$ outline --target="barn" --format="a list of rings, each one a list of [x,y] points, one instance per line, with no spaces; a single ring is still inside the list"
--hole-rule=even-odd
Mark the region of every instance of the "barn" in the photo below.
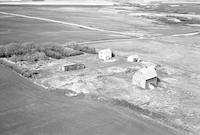
[[[152,87],[152,86],[155,87],[158,85],[158,78],[157,73],[155,69],[156,68],[150,67],[146,67],[144,68],[143,68],[139,70],[133,75],[132,80],[132,84],[135,85],[136,85],[144,89],[148,89]]]

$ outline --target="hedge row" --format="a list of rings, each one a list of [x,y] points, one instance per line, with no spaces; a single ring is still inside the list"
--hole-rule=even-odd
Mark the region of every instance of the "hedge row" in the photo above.
[[[48,57],[59,59],[67,57],[79,55],[83,54],[83,52],[75,50],[68,48],[67,49],[63,47],[59,44],[55,43],[51,43],[37,44],[30,42],[19,44],[21,43],[12,43],[4,46],[0,46],[0,57],[5,58],[3,57],[9,58],[7,57],[11,57],[11,60],[15,61],[37,61],[41,59],[44,59]]]
[[[93,48],[86,46],[82,45],[84,46],[80,45],[74,43],[74,44],[67,45],[68,48],[72,48],[72,49],[76,50],[87,53],[92,54],[97,54],[97,52],[95,48]]]
[[[52,42],[48,43],[42,44],[41,49],[48,57],[57,58],[55,59],[60,59],[66,57],[74,56],[78,55],[82,55],[83,53],[83,52],[76,50],[71,49],[69,48],[65,48],[60,45],[56,43],[50,43]]]
[[[35,62],[36,61],[48,59],[48,58],[44,52],[34,52],[36,53],[21,55],[14,55],[9,59],[14,62],[23,61]]]

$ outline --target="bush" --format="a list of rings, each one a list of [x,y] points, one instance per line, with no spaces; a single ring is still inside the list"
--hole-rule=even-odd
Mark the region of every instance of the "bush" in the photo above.
[[[67,48],[66,50],[66,48],[62,51],[62,55],[66,57],[74,56],[79,55],[85,54],[83,52],[71,49],[72,48]]]
[[[60,59],[63,58],[62,54],[58,52],[50,50],[45,50],[45,52],[46,56],[51,57],[56,59]]]
[[[10,44],[5,46],[5,47],[4,51],[5,50],[4,54],[5,52],[5,57],[11,57],[13,55],[17,55],[21,53],[22,53],[20,48],[21,48],[19,44],[17,43],[12,43]]]
[[[65,48],[61,46],[60,45],[60,44],[52,42],[49,42],[41,44],[41,49],[42,47],[43,51],[48,50],[57,51],[55,52],[60,52]]]
[[[35,52],[31,54],[28,54],[24,55],[22,60],[25,61],[33,62],[46,59],[47,57],[45,53],[43,52]]]
[[[68,48],[72,48],[72,49],[80,51],[91,54],[97,54],[97,50],[96,52],[95,48],[88,47],[86,46],[81,46],[76,44],[72,44],[67,46]]]
[[[93,54],[97,54],[96,50],[94,49],[96,48],[90,48],[86,46],[83,46],[80,51],[82,51],[86,53]]]
[[[32,42],[24,42],[26,43],[22,43],[21,46],[21,47],[23,51],[22,50],[23,54],[29,53],[33,52],[31,53],[35,52],[38,52],[39,51],[40,53],[40,45],[36,44]]]
[[[83,52],[71,49],[66,49],[58,44],[56,43],[51,43],[53,42],[47,43],[41,44],[41,45],[30,42],[26,42],[21,44],[17,43],[12,43],[4,46],[0,46],[0,57],[11,57],[11,60],[15,62],[20,61],[38,61],[38,60],[46,58],[46,56],[51,57],[56,59],[60,59],[66,57],[74,56],[83,54]]]
[[[47,57],[44,52],[34,52],[36,53],[21,55],[14,55],[9,59],[14,62],[23,61],[33,62],[41,60],[43,60],[47,59]]]
[[[70,49],[72,48],[67,48],[67,49],[62,46],[58,45],[60,44],[49,42],[51,43],[46,43],[42,45],[43,50],[47,56],[54,58],[61,59],[59,58],[74,56],[84,54],[81,52],[76,50]]]
[[[45,53],[43,52],[36,52],[31,55],[31,59],[29,60],[33,61],[36,61],[43,60],[47,59],[47,57]]]
[[[0,57],[10,57],[14,55],[22,55],[28,53],[33,52],[38,49],[37,46],[32,43],[27,42],[27,43],[20,44],[18,43],[11,43],[7,45],[3,46],[0,47]]]

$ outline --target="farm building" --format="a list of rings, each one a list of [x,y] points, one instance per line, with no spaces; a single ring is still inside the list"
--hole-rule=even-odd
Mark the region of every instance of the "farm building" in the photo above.
[[[147,89],[154,87],[156,87],[158,84],[158,80],[157,73],[155,69],[156,68],[150,67],[146,67],[148,68],[143,68],[139,70],[133,75],[132,82],[133,85],[136,85],[142,88]]]
[[[103,49],[105,50],[100,50],[98,53],[98,57],[99,59],[108,60],[111,58],[112,58],[112,53],[111,49]]]
[[[84,69],[85,67],[85,65],[84,64],[76,63],[69,63],[63,66],[62,67],[62,71],[70,71]]]
[[[138,55],[130,55],[132,56],[128,56],[127,59],[128,62],[140,62],[141,60]]]

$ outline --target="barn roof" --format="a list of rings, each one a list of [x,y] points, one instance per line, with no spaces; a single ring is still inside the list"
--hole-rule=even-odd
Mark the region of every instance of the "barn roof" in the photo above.
[[[157,77],[157,73],[155,69],[156,68],[150,67],[146,68],[139,69],[141,70],[139,72],[143,73],[141,74],[145,80],[151,79]]]
[[[157,73],[155,69],[156,68],[150,67],[146,67],[148,68],[143,68],[139,70],[134,74],[134,78],[138,80],[138,79],[141,80],[142,79],[143,80],[147,80],[157,77]]]

